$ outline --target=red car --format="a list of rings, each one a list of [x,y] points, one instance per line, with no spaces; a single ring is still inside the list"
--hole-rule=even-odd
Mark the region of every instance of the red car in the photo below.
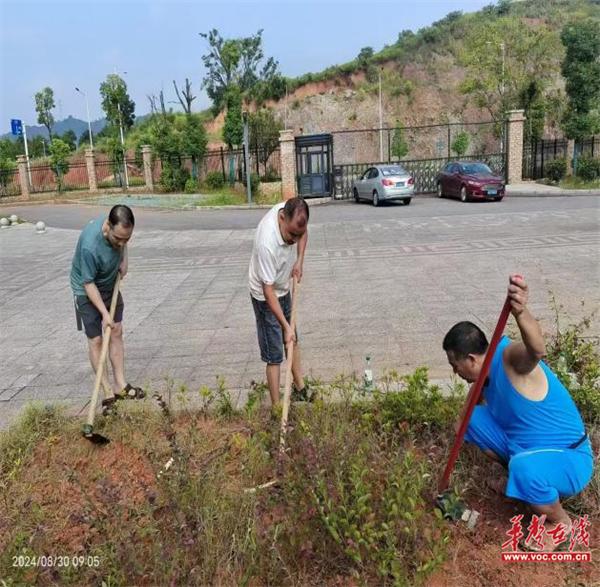
[[[463,202],[473,199],[501,201],[505,194],[505,183],[503,177],[495,174],[485,163],[476,161],[449,162],[439,173],[437,177],[437,194],[440,198],[445,196],[458,197]]]

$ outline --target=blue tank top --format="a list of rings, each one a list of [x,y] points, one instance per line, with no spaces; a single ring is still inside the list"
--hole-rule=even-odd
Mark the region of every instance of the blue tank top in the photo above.
[[[503,351],[512,341],[505,335],[500,342],[491,363],[488,383],[484,390],[484,396],[491,414],[506,434],[510,443],[522,449],[553,448],[566,448],[580,440],[584,433],[584,424],[577,408],[568,391],[557,377],[542,360],[539,364],[548,380],[548,391],[544,399],[540,401],[530,400],[519,393],[510,382],[503,365]]]

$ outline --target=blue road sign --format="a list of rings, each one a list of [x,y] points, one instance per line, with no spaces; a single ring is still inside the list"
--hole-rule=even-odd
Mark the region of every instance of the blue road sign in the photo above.
[[[23,132],[22,120],[18,119],[11,119],[11,131],[13,135],[18,136],[22,136]]]

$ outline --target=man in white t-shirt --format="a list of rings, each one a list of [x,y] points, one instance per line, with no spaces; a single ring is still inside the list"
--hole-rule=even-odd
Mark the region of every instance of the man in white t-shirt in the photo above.
[[[302,198],[293,198],[273,207],[263,218],[257,227],[249,270],[249,288],[256,319],[258,339],[262,361],[266,362],[266,373],[272,404],[276,405],[279,401],[280,379],[280,366],[284,357],[284,345],[288,345],[292,339],[296,342],[296,332],[292,331],[290,324],[291,316],[291,304],[290,279],[296,276],[299,282],[302,276],[304,256],[308,235],[307,228],[309,217],[309,208]],[[292,369],[295,387],[292,400],[307,400],[308,398],[301,371],[299,346],[295,343]]]

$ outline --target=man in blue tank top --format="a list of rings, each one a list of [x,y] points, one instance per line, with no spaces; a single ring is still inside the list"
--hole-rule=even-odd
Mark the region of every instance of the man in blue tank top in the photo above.
[[[579,412],[568,391],[544,362],[545,345],[540,326],[527,308],[528,288],[522,277],[512,275],[509,280],[508,295],[512,306],[511,310],[521,334],[522,342],[515,342],[503,336],[492,359],[488,378],[483,389],[484,404],[474,407],[464,441],[477,445],[486,455],[507,467],[508,475],[505,491],[506,496],[526,502],[538,516],[545,515],[549,525],[564,524],[568,535],[572,526],[571,520],[560,503],[560,498],[574,495],[582,491],[591,479],[593,468],[593,453]],[[452,327],[444,338],[443,347],[454,372],[469,383],[475,382],[481,369],[488,346],[484,333],[472,322],[460,322]]]

